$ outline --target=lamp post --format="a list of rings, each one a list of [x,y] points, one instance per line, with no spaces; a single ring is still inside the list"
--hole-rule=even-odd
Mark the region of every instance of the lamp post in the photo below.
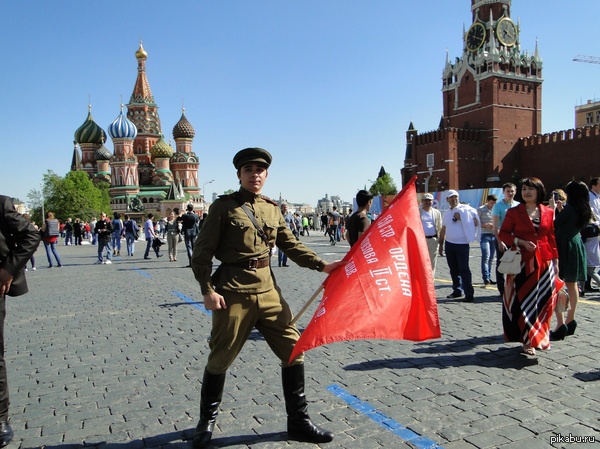
[[[202,197],[204,204],[205,202],[205,187],[206,185],[214,182],[215,180],[213,179],[209,181],[208,181],[203,184],[202,191]]]
[[[45,205],[44,207],[45,200],[44,196],[43,183],[40,183],[40,189],[41,187],[40,194],[41,200],[42,218],[42,222],[45,218]]]

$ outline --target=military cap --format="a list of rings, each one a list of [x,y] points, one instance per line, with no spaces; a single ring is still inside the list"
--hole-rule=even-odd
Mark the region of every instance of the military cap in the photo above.
[[[264,164],[267,168],[271,165],[272,158],[271,154],[267,151],[261,148],[247,148],[240,151],[234,156],[233,160],[233,164],[237,170],[239,169],[245,164],[254,162]]]

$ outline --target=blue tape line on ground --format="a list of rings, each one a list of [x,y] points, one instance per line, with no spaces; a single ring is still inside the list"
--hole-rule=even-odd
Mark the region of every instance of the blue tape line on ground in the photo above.
[[[136,267],[132,268],[132,269],[141,275],[147,278],[151,278],[151,275],[148,273],[138,268],[134,268]]]
[[[443,449],[443,447],[432,441],[416,433],[394,420],[386,416],[369,404],[352,395],[338,385],[333,384],[326,389],[346,402],[352,408],[358,411],[386,429],[418,449]]]
[[[204,313],[208,315],[212,315],[212,312],[208,310],[202,305],[196,301],[179,292],[175,291],[171,292],[176,296],[195,307],[202,311]]]

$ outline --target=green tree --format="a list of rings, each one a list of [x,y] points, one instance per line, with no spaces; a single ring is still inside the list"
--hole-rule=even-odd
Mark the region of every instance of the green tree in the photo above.
[[[63,178],[49,169],[48,172],[43,175],[43,181],[40,189],[33,189],[28,194],[29,205],[31,209],[31,216],[33,221],[40,224],[43,220],[43,211],[57,211],[54,203],[48,201],[56,191],[59,191]]]
[[[396,195],[398,192],[397,188],[390,174],[386,173],[383,167],[381,167],[379,174],[376,180],[372,185],[369,190],[371,194],[376,195]]]
[[[112,213],[108,191],[109,185],[103,182],[97,187],[84,171],[71,171],[63,178],[51,171],[44,175],[42,191],[44,200],[45,212],[52,211],[57,219],[64,221],[68,217],[88,220],[93,216],[97,216],[101,210],[108,214]],[[33,190],[27,195],[34,209],[34,221],[37,217],[41,223],[41,203],[39,199],[40,192]]]

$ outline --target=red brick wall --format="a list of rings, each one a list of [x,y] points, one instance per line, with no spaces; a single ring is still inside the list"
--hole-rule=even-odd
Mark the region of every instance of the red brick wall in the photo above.
[[[520,176],[534,176],[540,178],[548,190],[564,186],[571,180],[582,180],[587,183],[590,178],[600,176],[600,126],[580,128],[529,137],[519,140],[516,150],[518,154]]]

